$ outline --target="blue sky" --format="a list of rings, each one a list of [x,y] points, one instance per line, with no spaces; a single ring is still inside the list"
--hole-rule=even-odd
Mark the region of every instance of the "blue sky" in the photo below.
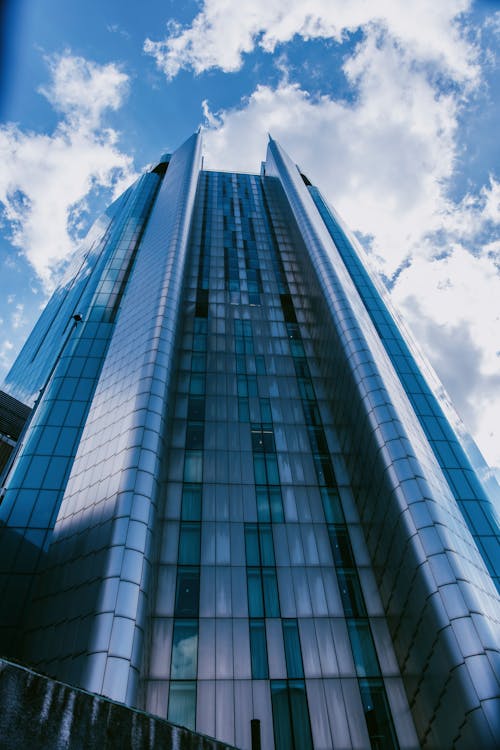
[[[200,125],[204,127],[206,167],[257,172],[265,155],[267,130],[279,140],[362,240],[371,262],[390,288],[391,297],[433,365],[490,464],[500,468],[500,239],[499,69],[500,3],[495,0],[377,0],[255,0],[251,3],[223,0],[126,2],[120,1],[12,0],[3,4],[3,52],[0,82],[0,234],[0,380],[5,375],[56,281],[61,267],[100,210],[158,155],[177,146]]]

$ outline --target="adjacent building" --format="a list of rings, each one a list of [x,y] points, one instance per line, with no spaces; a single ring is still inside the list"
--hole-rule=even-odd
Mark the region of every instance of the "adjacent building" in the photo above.
[[[0,474],[4,470],[21,435],[31,410],[28,406],[2,391],[0,391]]]
[[[0,508],[1,651],[62,680],[250,750],[252,719],[260,719],[262,749],[293,750],[498,747],[500,743],[499,530],[497,513],[414,350],[345,226],[319,193],[272,138],[259,176],[203,170],[200,136],[196,134],[132,185],[96,222],[17,359],[3,388],[34,409],[19,448],[5,473]]]

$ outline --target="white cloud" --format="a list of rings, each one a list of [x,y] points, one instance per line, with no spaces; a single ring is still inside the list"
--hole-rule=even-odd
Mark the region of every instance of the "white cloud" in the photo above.
[[[473,432],[487,459],[493,465],[500,466],[500,285],[498,275],[499,251],[495,254],[478,247],[475,255],[463,246],[451,244],[447,256],[437,258],[431,262],[422,257],[413,258],[411,266],[402,272],[392,292],[393,299],[406,318],[417,340],[425,345],[426,352],[467,426]]]
[[[348,0],[289,0],[285,5],[282,0],[254,0],[250,3],[241,3],[234,0],[204,0],[202,7],[190,25],[184,27],[171,20],[167,25],[167,36],[161,41],[145,40],[144,50],[154,57],[158,67],[171,79],[183,68],[199,73],[217,67],[227,72],[237,71],[243,64],[242,56],[259,46],[267,52],[274,52],[278,45],[288,42],[298,35],[305,39],[322,38],[341,42],[347,33],[372,26],[385,30],[416,59],[435,62],[456,79],[465,80],[475,76],[474,51],[463,39],[457,18],[470,6],[470,0],[420,0],[405,4],[398,0]]]
[[[12,361],[12,353],[14,346],[12,342],[8,339],[5,339],[0,345],[0,368],[6,368],[10,366]]]
[[[442,186],[453,170],[456,146],[455,141],[457,104],[450,94],[438,94],[424,71],[415,68],[410,59],[393,41],[373,30],[344,65],[356,93],[353,104],[336,100],[329,96],[312,97],[296,84],[284,82],[277,87],[259,86],[240,108],[212,114],[206,134],[206,163],[210,167],[239,169],[252,172],[262,157],[262,146],[268,131],[285,146],[314,182],[326,188],[330,198],[351,227],[373,238],[373,252],[381,256],[381,269],[390,276],[421,242],[423,230],[427,232],[442,226],[442,212],[448,210]]]
[[[15,305],[15,309],[11,316],[11,323],[13,329],[17,329],[22,327],[26,325],[27,321],[24,315],[24,303],[19,303]]]
[[[340,100],[331,95],[313,96],[286,78],[276,87],[261,85],[236,108],[213,113],[205,103],[207,167],[254,171],[263,156],[263,142],[269,130],[339,211],[350,227],[367,238],[371,259],[378,271],[393,279],[392,298],[403,311],[418,340],[451,393],[457,407],[490,463],[500,465],[500,402],[499,391],[500,291],[498,278],[500,244],[493,239],[500,222],[500,183],[495,175],[479,190],[468,194],[458,203],[450,199],[449,186],[455,173],[459,149],[459,118],[468,98],[468,84],[458,66],[453,72],[454,85],[442,87],[441,73],[451,74],[451,65],[436,56],[433,65],[421,65],[411,44],[406,46],[373,23],[351,55],[344,60],[344,72],[351,87],[350,100]],[[472,47],[465,59],[474,59]]]
[[[117,146],[118,132],[104,125],[105,112],[120,108],[127,91],[127,77],[115,64],[99,65],[67,52],[48,59],[51,79],[41,92],[61,114],[61,119],[51,135],[23,131],[17,125],[9,124],[0,128],[0,158],[2,162],[0,177],[0,199],[4,217],[10,224],[12,243],[22,251],[47,286],[52,285],[54,268],[75,249],[75,230],[84,211],[86,197],[97,188],[113,188],[119,190],[134,177],[131,159]]]

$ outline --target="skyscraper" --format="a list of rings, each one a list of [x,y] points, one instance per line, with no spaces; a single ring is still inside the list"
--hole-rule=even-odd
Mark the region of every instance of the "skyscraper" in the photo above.
[[[5,390],[34,408],[5,479],[0,508],[3,650],[58,678],[249,749],[251,718],[261,720],[262,748],[281,750],[344,748],[495,748],[500,740],[499,670],[498,521],[495,510],[375,281],[371,279],[347,231],[319,193],[272,138],[260,175],[203,171],[199,133],[138,180],[98,220],[46,308],[6,380]]]

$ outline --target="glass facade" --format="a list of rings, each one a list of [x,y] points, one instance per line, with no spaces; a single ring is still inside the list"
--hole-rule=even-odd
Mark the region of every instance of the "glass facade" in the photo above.
[[[360,286],[353,245],[346,251],[332,212],[273,140],[261,176],[201,170],[201,136],[195,135],[129,190],[108,213],[99,234],[75,274],[55,294],[6,382],[13,395],[41,390],[29,427],[7,478],[0,509],[6,553],[2,562],[4,592],[14,592],[18,579],[27,587],[21,607],[12,594],[3,621],[6,649],[48,673],[247,750],[251,750],[251,719],[260,719],[262,747],[271,750],[300,750],[470,747],[471,736],[492,749],[499,739],[498,712],[499,601],[481,535],[497,540],[493,526],[479,530],[469,520],[489,501],[476,490],[470,498],[453,494],[448,465],[428,434],[405,369],[398,370],[377,319],[386,309],[380,296]],[[83,320],[67,322],[78,306]],[[391,338],[400,341],[394,321]]]

